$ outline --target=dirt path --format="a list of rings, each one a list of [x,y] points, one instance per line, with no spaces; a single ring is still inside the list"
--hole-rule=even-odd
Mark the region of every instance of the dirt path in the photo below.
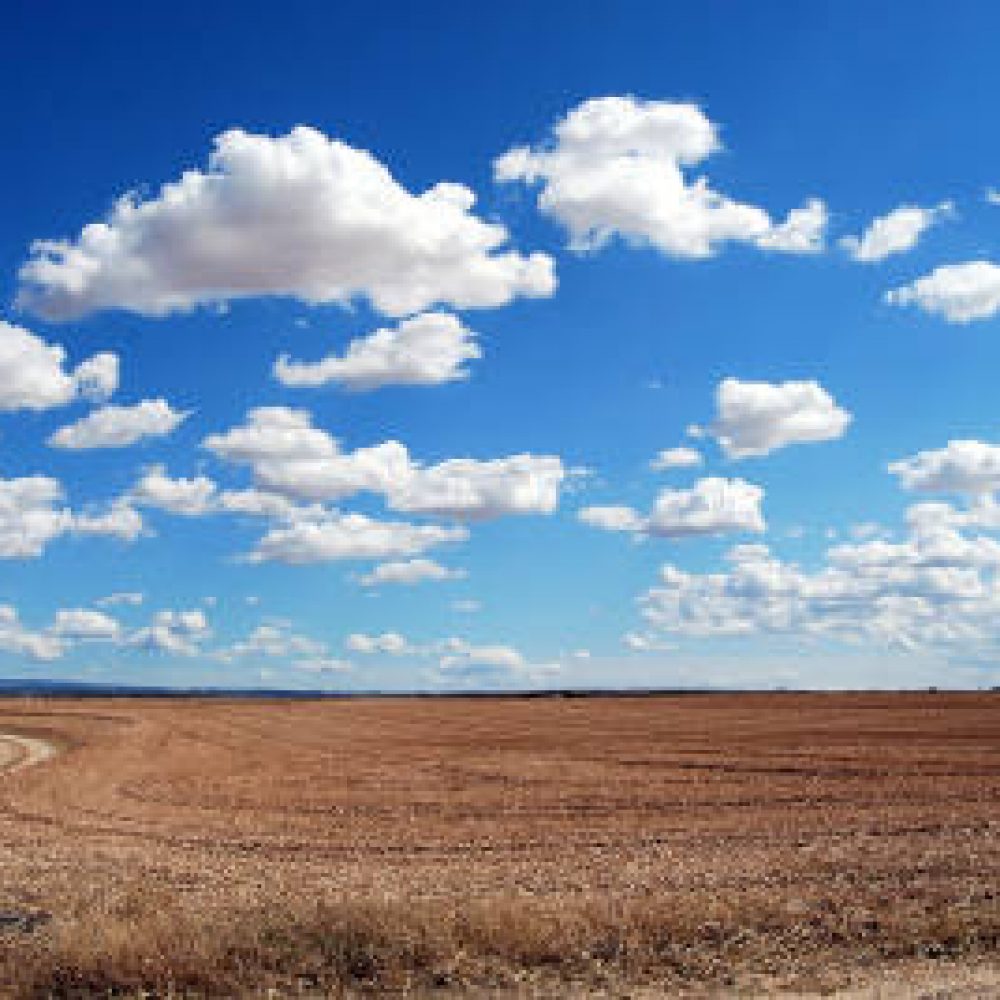
[[[55,746],[50,742],[37,738],[20,736],[9,734],[0,734],[0,773],[11,772],[40,763],[49,758],[56,752]]]

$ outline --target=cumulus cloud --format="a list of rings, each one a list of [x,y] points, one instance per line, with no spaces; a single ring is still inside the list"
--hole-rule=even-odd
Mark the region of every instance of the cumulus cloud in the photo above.
[[[776,384],[725,378],[718,386],[716,392],[716,419],[703,431],[716,438],[728,457],[738,459],[764,455],[791,444],[820,442],[840,438],[852,420],[851,414],[837,405],[832,396],[816,381],[792,381]]]
[[[197,656],[203,652],[203,643],[211,637],[212,631],[203,610],[199,609],[180,610],[166,609],[157,612],[150,625],[134,631],[126,639],[128,644],[155,652],[187,657]]]
[[[488,460],[457,458],[426,466],[413,459],[405,445],[393,440],[345,453],[336,439],[312,424],[308,412],[280,407],[267,407],[251,410],[244,425],[206,438],[203,446],[224,460],[250,465],[256,481],[266,489],[309,501],[334,501],[363,492],[383,495],[389,508],[398,512],[427,514],[470,520],[491,518],[511,514],[550,514],[558,507],[560,487],[568,473],[558,457],[523,454]]]
[[[645,528],[647,521],[639,512],[628,506],[616,505],[593,505],[581,509],[578,513],[578,519],[589,526],[608,531],[635,532],[642,532]]]
[[[582,509],[577,516],[582,522],[599,529],[671,538],[744,532],[760,533],[766,529],[761,509],[764,493],[763,488],[739,479],[732,480],[710,476],[700,480],[690,489],[664,489],[658,495],[651,513],[647,516],[625,506],[593,506]]]
[[[438,653],[438,679],[447,682],[458,680],[474,680],[498,675],[502,677],[514,676],[534,683],[544,681],[562,670],[561,664],[557,662],[529,662],[517,648],[502,644],[474,644],[462,638],[452,637],[438,642],[435,647]]]
[[[461,308],[502,306],[517,296],[549,296],[556,287],[552,259],[542,253],[524,256],[509,248],[506,228],[473,215],[475,195],[464,185],[442,182],[417,195],[407,191],[373,155],[305,126],[273,138],[233,129],[218,135],[206,170],[190,169],[145,202],[132,192],[118,199],[108,219],[87,224],[75,240],[40,240],[33,245],[31,257],[20,269],[19,305],[51,320],[69,320],[103,309],[124,309],[152,317],[190,309],[199,304],[263,295],[292,296],[309,303],[345,302],[364,297],[381,313],[401,317],[442,303]]]
[[[962,513],[942,505],[922,505],[925,509],[910,519],[910,534],[898,542],[875,539],[830,547],[824,565],[812,572],[782,560],[763,545],[740,545],[729,551],[726,569],[712,573],[690,573],[668,564],[661,569],[659,583],[640,596],[640,609],[652,636],[784,635],[896,646],[907,649],[938,647],[946,649],[981,648],[1000,639],[1000,543],[988,535],[968,533],[976,519],[963,523]],[[1000,519],[990,529],[1000,528]]]
[[[467,575],[466,571],[443,566],[433,560],[424,558],[413,559],[381,563],[375,566],[372,571],[360,577],[359,581],[363,586],[370,587],[386,584],[403,585],[414,585],[425,581],[438,582],[464,579]]]
[[[50,633],[35,632],[27,628],[20,622],[17,610],[9,605],[0,605],[0,651],[38,661],[47,662],[61,658],[67,649],[64,639]]]
[[[199,516],[215,511],[217,485],[205,476],[190,478],[171,478],[162,464],[148,468],[132,491],[131,498],[138,505],[157,508],[182,516]]]
[[[611,96],[584,101],[554,125],[552,140],[538,147],[515,147],[496,160],[494,168],[497,181],[539,184],[538,207],[567,228],[573,248],[583,251],[599,248],[617,235],[632,243],[650,244],[669,256],[691,258],[711,257],[722,243],[737,241],[786,252],[813,252],[821,249],[826,222],[826,207],[816,198],[791,213],[784,223],[775,224],[763,208],[740,202],[713,189],[705,177],[690,177],[686,171],[699,165],[721,148],[717,126],[694,104],[665,101],[643,101],[627,96]]]
[[[123,629],[118,621],[105,613],[97,610],[75,608],[77,609],[58,609],[51,630],[52,634],[72,640],[92,640],[115,641],[119,639]]]
[[[703,457],[697,450],[684,446],[661,450],[654,459],[650,461],[649,466],[652,471],[668,471],[674,469],[699,467],[703,462]]]
[[[945,201],[934,207],[923,207],[903,204],[885,215],[874,219],[860,236],[844,236],[839,242],[853,260],[866,263],[878,262],[896,254],[904,253],[914,248],[922,235],[928,228],[954,215],[953,202]]]
[[[117,356],[109,351],[96,354],[71,370],[66,367],[66,350],[60,345],[47,343],[25,328],[0,320],[0,411],[32,410],[38,411],[65,405],[79,398],[102,400],[117,389],[119,364]]]
[[[806,254],[822,252],[829,219],[828,209],[821,199],[811,198],[802,207],[791,210],[784,222],[773,225],[770,230],[758,238],[757,245],[762,248],[791,254]]]
[[[980,260],[940,266],[930,273],[907,285],[888,291],[885,296],[886,303],[903,306],[915,305],[928,314],[939,316],[952,323],[967,323],[975,320],[991,318],[1000,312],[1000,265]]]
[[[982,496],[1000,491],[1000,446],[976,440],[952,440],[942,449],[922,451],[913,456],[889,464],[888,471],[899,478],[905,489]]]
[[[469,378],[466,362],[480,357],[482,352],[476,341],[474,332],[466,328],[455,316],[444,313],[426,313],[401,321],[396,328],[382,328],[367,336],[351,341],[343,355],[331,355],[317,362],[292,361],[286,355],[279,358],[274,365],[274,377],[287,387],[315,387],[338,384],[351,391],[368,391],[391,385],[410,386],[431,386]]]
[[[988,205],[1000,206],[1000,190],[993,187],[987,187],[984,193],[984,199]]]
[[[366,655],[383,654],[394,656],[408,655],[417,652],[406,638],[395,632],[386,632],[376,635],[371,635],[363,633],[352,633],[345,638],[345,646],[352,651]]]
[[[474,645],[461,638],[449,638],[442,643],[444,652],[439,661],[439,666],[445,670],[452,670],[456,668],[485,667],[512,670],[521,670],[525,665],[525,660],[522,654],[513,647],[505,645]]]
[[[61,484],[53,478],[38,475],[0,481],[0,558],[32,558],[40,556],[48,544],[55,539],[69,534],[109,536],[132,542],[142,532],[141,516],[125,501],[117,501],[104,513],[78,512],[63,505],[63,492]]]
[[[251,562],[275,561],[293,565],[340,560],[378,560],[416,555],[440,544],[463,541],[469,536],[467,530],[459,526],[420,525],[399,521],[380,521],[359,513],[328,511],[321,516],[307,518],[271,528],[260,540],[248,557]]]
[[[214,652],[214,657],[224,662],[246,659],[290,659],[301,657],[316,660],[326,657],[328,651],[325,643],[294,632],[289,623],[282,621],[267,621],[256,626],[246,638]]]
[[[191,412],[174,411],[166,400],[159,398],[140,402],[130,406],[108,405],[95,410],[79,420],[55,431],[50,437],[48,443],[54,447],[72,450],[127,447],[145,438],[166,436],[171,433],[189,416]]]

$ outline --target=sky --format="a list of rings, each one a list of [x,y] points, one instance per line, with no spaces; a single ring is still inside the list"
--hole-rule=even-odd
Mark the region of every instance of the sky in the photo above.
[[[996,378],[1000,365],[1000,132],[994,127],[1000,9],[988,2],[858,3],[335,3],[51,6],[13,2],[3,12],[0,281],[0,677],[190,686],[389,691],[602,687],[982,688],[1000,684],[1000,464]]]

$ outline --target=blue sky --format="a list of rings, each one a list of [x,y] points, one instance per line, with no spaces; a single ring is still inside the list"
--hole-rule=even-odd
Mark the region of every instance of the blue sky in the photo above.
[[[103,8],[101,13],[16,3],[5,8],[3,197],[0,276],[0,675],[156,683],[369,689],[602,685],[981,686],[999,682],[1000,460],[995,401],[1000,339],[1000,137],[993,126],[1000,13],[992,4],[670,4],[342,5],[291,4]]]

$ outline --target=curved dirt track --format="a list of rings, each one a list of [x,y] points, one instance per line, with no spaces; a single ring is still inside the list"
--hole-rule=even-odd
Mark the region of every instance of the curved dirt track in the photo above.
[[[805,990],[849,984],[856,972],[922,956],[964,962],[996,955],[1000,921],[1000,698],[994,695],[774,695],[572,699],[376,699],[286,702],[149,699],[0,701],[0,732],[20,732],[61,751],[30,775],[0,774],[0,909],[52,917],[32,935],[0,935],[0,975],[27,977],[36,993],[51,991],[48,968],[71,969],[97,993],[179,981],[198,987],[230,958],[243,970],[292,968],[296,957],[239,953],[240,942],[283,940],[275,925],[346,927],[365,947],[336,974],[344,981],[511,983],[519,968],[575,978],[569,996],[609,976],[611,995],[621,995],[619,974],[678,986],[763,982]],[[229,981],[208,979],[217,994],[239,992]],[[398,945],[422,941],[417,958]],[[109,963],[117,979],[98,976]]]
[[[47,760],[56,753],[56,746],[47,740],[4,733],[0,733],[0,775],[29,767]]]

